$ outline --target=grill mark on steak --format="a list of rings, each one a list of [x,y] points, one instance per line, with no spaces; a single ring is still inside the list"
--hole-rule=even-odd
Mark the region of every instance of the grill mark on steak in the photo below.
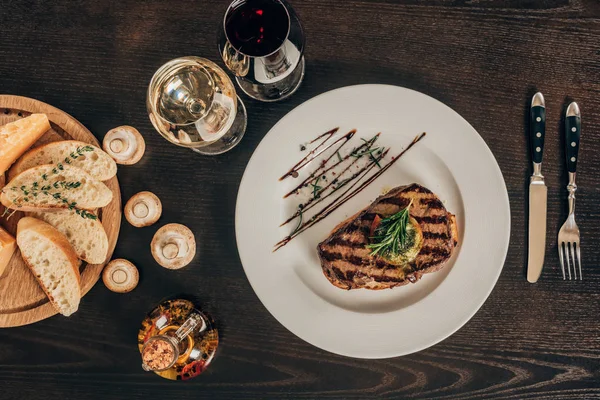
[[[337,279],[338,280],[343,280],[345,279],[345,275],[343,271],[340,269],[336,267],[332,267],[330,271]]]
[[[419,265],[419,269],[425,269],[439,265],[439,264],[444,262],[447,260],[443,260],[435,259],[421,264]]]
[[[364,228],[360,222],[354,221],[353,223],[348,225],[348,226],[341,228],[342,232],[347,233],[353,233],[358,231],[363,232],[364,230]],[[367,233],[368,235],[368,231],[367,229]]]
[[[357,267],[366,266],[372,266],[383,270],[401,268],[405,266],[393,264],[380,257],[374,257],[366,258],[353,254],[344,254],[343,250],[351,252],[350,248],[336,250],[322,246],[320,249],[320,255],[322,259],[332,263],[339,260],[344,261]]]
[[[394,264],[392,264],[388,262],[384,259],[380,257],[376,259],[375,264],[376,267],[382,269],[393,269],[398,268],[398,266]]]
[[[345,276],[346,280],[351,281],[353,281],[354,277],[356,273],[356,270],[347,270],[345,274]]]
[[[401,197],[388,197],[390,198],[385,198],[379,201],[378,204],[390,204],[397,205],[402,208],[406,208],[411,200]]]
[[[430,246],[424,246],[419,253],[419,255],[431,255],[437,258],[445,258],[450,256],[450,250],[444,247]]]
[[[403,283],[406,279],[406,277],[400,280],[399,281],[397,277],[391,277],[387,276],[383,275],[385,276],[380,276],[372,277],[373,280],[377,282],[387,283],[390,282],[398,282],[398,284],[399,284]]]
[[[426,206],[430,209],[444,209],[444,206],[442,202],[438,199],[434,197],[432,198],[425,198],[421,200],[421,204],[422,204]]]
[[[436,240],[434,239],[446,240],[450,238],[450,237],[447,232],[438,233],[438,232],[427,231],[423,230],[423,235],[424,239],[429,239]]]
[[[420,223],[435,224],[447,224],[448,220],[448,218],[447,214],[441,214],[443,215],[429,216],[416,216],[414,217],[416,221]]]
[[[354,265],[358,265],[359,266],[364,265],[368,265],[370,264],[368,260],[359,256],[353,255],[350,255],[343,257],[344,260]]]
[[[320,258],[326,261],[334,261],[337,259],[341,259],[344,257],[343,256],[341,252],[337,252],[329,251],[324,247],[326,246],[321,246],[319,249]]]
[[[362,219],[368,221],[372,222],[375,218],[377,216],[379,216],[381,218],[386,218],[381,214],[377,213],[373,213],[369,212],[362,215]]]
[[[343,260],[347,262],[356,266],[368,265],[370,264],[368,260],[352,254],[343,254],[343,252],[324,249],[322,249],[321,254],[322,258],[328,261],[333,262],[337,260]]]
[[[336,237],[329,241],[327,245],[336,246],[341,246],[351,248],[363,248],[368,244],[364,241],[355,241],[347,239],[345,239],[341,237]]]
[[[339,278],[337,281],[348,289],[359,286],[356,284],[364,283],[370,281],[385,283],[396,283],[388,286],[391,287],[405,284],[413,274],[408,275],[404,274],[400,276],[396,275],[391,276],[387,275],[366,276],[361,271],[351,270],[343,271],[337,267],[332,267],[332,273]],[[354,281],[357,277],[358,282]]]

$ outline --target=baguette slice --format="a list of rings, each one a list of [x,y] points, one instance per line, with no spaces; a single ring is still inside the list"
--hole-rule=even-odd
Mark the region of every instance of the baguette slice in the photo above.
[[[62,210],[54,212],[34,212],[30,213],[31,216],[39,219],[51,225],[65,236],[77,254],[80,259],[92,264],[99,264],[104,262],[107,256],[108,248],[108,239],[102,224],[99,220],[95,220],[83,218],[74,211],[68,210]]]
[[[16,242],[14,238],[0,226],[0,276],[1,278],[13,254],[16,249]]]
[[[0,175],[3,175],[13,162],[17,159],[41,137],[44,133],[50,129],[50,124],[46,114],[33,114],[28,117],[17,120],[0,127]]]
[[[108,205],[112,199],[112,192],[107,186],[79,168],[61,164],[60,166],[54,165],[44,165],[31,168],[23,172],[10,181],[4,188],[0,197],[0,202],[6,207],[23,211],[47,211],[59,209],[66,209],[71,206],[85,210],[91,210]],[[63,187],[67,184],[76,185],[76,187]],[[41,189],[50,185],[50,189],[45,191]]]
[[[9,171],[9,180],[26,170],[35,166],[46,164],[51,164],[66,163],[72,166],[77,167],[85,171],[95,178],[101,181],[105,181],[115,176],[117,172],[117,166],[114,160],[106,153],[98,147],[83,142],[72,140],[67,140],[46,144],[31,150],[26,153],[13,165]]]
[[[47,223],[31,217],[24,217],[17,224],[17,242],[23,259],[38,281],[52,304],[61,314],[68,316],[77,311],[81,296],[79,266],[79,261],[75,252],[64,235]]]

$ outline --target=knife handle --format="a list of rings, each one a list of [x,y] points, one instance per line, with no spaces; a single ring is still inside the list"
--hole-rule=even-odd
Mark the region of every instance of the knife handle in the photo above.
[[[571,116],[567,115],[565,118],[566,138],[566,156],[567,158],[566,163],[568,172],[575,173],[576,169],[579,149],[580,145],[581,125],[581,118],[579,115]]]
[[[543,157],[544,139],[545,135],[546,109],[542,106],[531,107],[530,116],[530,138],[532,154],[533,163],[541,163]]]

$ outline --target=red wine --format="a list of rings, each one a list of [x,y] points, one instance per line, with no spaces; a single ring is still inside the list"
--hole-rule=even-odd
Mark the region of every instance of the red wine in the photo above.
[[[281,47],[287,37],[290,23],[288,12],[282,3],[276,0],[240,0],[232,4],[225,18],[225,30],[229,41],[236,50],[248,56],[257,57],[267,56]]]

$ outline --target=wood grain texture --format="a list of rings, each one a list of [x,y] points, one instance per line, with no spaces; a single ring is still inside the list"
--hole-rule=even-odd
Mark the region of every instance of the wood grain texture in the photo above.
[[[11,259],[7,268],[0,279],[0,327],[12,327],[33,323],[57,314],[56,309],[51,305],[42,289],[17,250]],[[81,141],[99,146],[98,142],[91,132],[75,119],[64,112],[45,103],[26,97],[10,95],[0,95],[0,125],[25,117],[33,113],[45,113],[50,121],[51,129],[47,132],[35,143],[33,147],[65,139]],[[84,262],[80,265],[82,295],[86,294],[98,280],[104,266],[110,259],[115,248],[119,233],[121,218],[121,201],[118,181],[115,177],[105,182],[114,195],[110,205],[102,208],[99,215],[108,238],[108,252],[106,262],[99,264],[88,264]],[[15,237],[18,221],[24,214],[19,212],[8,218],[3,218],[0,222]]]
[[[120,168],[119,177],[125,199],[144,189],[158,194],[165,211],[157,224],[140,230],[124,223],[114,256],[128,258],[140,268],[140,285],[128,295],[112,293],[99,283],[83,298],[80,312],[69,318],[56,317],[25,327],[0,330],[1,399],[126,399],[169,398],[238,399],[600,399],[600,339],[598,320],[600,313],[600,210],[600,3],[596,0],[290,0],[303,22],[307,34],[306,75],[301,88],[287,102],[262,104],[243,96],[249,115],[247,132],[241,145],[225,155],[207,158],[169,144],[153,131],[145,110],[145,90],[154,71],[169,59],[188,54],[208,57],[220,64],[215,35],[229,0],[73,1],[5,1],[0,16],[0,86],[4,92],[39,98],[75,116],[100,139],[111,127],[132,124],[146,137],[147,155],[137,165]],[[512,231],[507,261],[497,286],[479,312],[457,333],[430,349],[409,356],[386,360],[355,360],[329,354],[300,341],[274,320],[257,299],[246,279],[237,254],[234,231],[234,208],[239,182],[251,154],[267,131],[286,113],[308,99],[327,90],[358,83],[389,83],[421,91],[448,104],[476,128],[496,156],[506,181],[511,203]],[[215,317],[222,339],[215,361],[202,376],[185,384],[169,382],[141,371],[135,337],[142,317],[163,297],[181,294],[195,295],[200,307]],[[545,270],[536,286],[525,281],[527,184],[531,172],[526,123],[529,100],[538,89],[544,93],[548,107],[544,170],[548,187],[548,242]],[[556,248],[557,231],[567,215],[566,184],[561,113],[570,100],[578,101],[582,111],[582,137],[579,157],[577,214],[582,236],[584,282],[562,282]],[[199,248],[193,264],[177,272],[157,266],[148,249],[153,234],[160,226],[170,222],[184,223],[194,231]]]

